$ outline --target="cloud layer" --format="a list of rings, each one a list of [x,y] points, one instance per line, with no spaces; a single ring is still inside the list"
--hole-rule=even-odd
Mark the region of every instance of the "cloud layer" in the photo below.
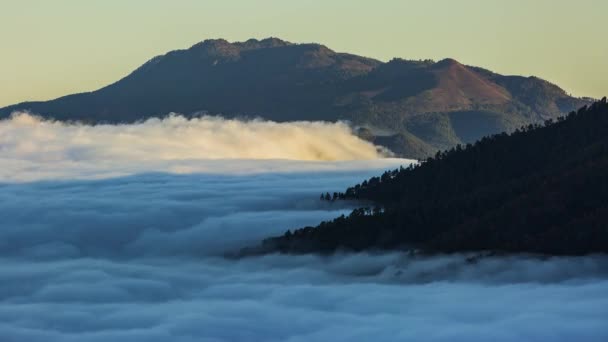
[[[65,178],[95,178],[130,174],[149,171],[161,171],[183,173],[219,171],[237,172],[245,160],[287,160],[328,162],[333,161],[356,161],[377,159],[386,156],[379,148],[356,137],[345,123],[303,122],[280,123],[257,120],[249,121],[231,120],[208,116],[190,119],[175,115],[162,119],[151,119],[141,123],[125,125],[99,125],[93,126],[47,121],[26,113],[16,113],[9,119],[0,121],[0,179],[9,181]],[[270,167],[262,167],[260,163],[253,169],[244,168],[243,172],[253,172],[268,171],[282,165],[272,161]]]
[[[336,255],[332,257],[275,255],[237,260],[221,258],[222,254],[289,228],[319,222],[349,209],[316,200],[320,191],[335,191],[377,172],[373,169],[354,171],[286,172],[249,175],[177,175],[152,173],[112,179],[5,184],[0,187],[0,280],[0,341],[370,341],[418,340],[437,341],[605,340],[608,336],[605,320],[608,312],[608,256],[541,259],[529,256],[474,259],[467,255],[416,257],[401,253]]]
[[[455,280],[451,277],[428,280],[429,274],[421,275],[427,282],[417,282],[416,271],[407,276],[395,274],[393,267],[415,262],[396,255],[373,256],[358,255],[326,259],[309,256],[287,258],[276,256],[238,261],[227,261],[222,259],[176,260],[140,260],[127,263],[90,259],[34,263],[12,263],[2,268],[2,303],[0,311],[0,336],[3,341],[320,341],[393,341],[397,340],[452,341],[574,341],[605,341],[608,336],[605,320],[608,311],[607,280],[589,278],[594,269],[577,270],[569,280],[548,283],[500,281],[496,278],[483,280]],[[525,267],[524,272],[552,267],[557,274],[559,266],[575,263],[605,265],[607,259],[558,259],[549,261],[517,260],[490,260],[486,269],[464,264],[458,257],[436,260],[420,260],[438,265],[459,265],[466,274],[487,276],[489,269],[500,274],[510,268]]]
[[[409,160],[379,159],[374,147],[353,137],[347,127],[342,124],[245,122],[208,118],[189,120],[177,117],[123,126],[84,126],[41,121],[25,114],[0,123],[0,336],[0,341],[79,341],[177,341],[457,341],[604,341],[608,339],[608,257],[600,255],[574,258],[540,258],[533,256],[477,258],[471,255],[421,257],[405,253],[345,254],[328,257],[272,255],[242,259],[223,258],[224,254],[256,243],[262,238],[347,213],[353,204],[318,201],[319,193],[337,191]]]
[[[363,171],[298,173],[273,173],[246,175],[224,175],[204,174],[178,175],[154,173],[94,181],[51,181],[0,185],[0,255],[14,255],[46,258],[50,256],[87,257],[125,257],[167,255],[200,255],[219,254],[255,243],[263,238],[305,225],[317,224],[320,220],[332,218],[346,212],[345,207],[318,201],[319,193],[326,191],[337,191],[376,172],[372,169]]]

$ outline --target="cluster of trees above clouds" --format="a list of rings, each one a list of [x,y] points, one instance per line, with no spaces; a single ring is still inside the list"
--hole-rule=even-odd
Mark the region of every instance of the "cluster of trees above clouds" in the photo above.
[[[361,208],[315,227],[305,227],[265,241],[255,252],[286,252],[293,253],[316,252],[330,253],[341,249],[357,251],[375,249],[419,249],[430,252],[487,251],[542,253],[560,255],[575,255],[608,251],[608,105],[605,98],[557,120],[547,120],[543,126],[539,124],[522,127],[510,135],[505,133],[483,138],[475,143],[440,152],[416,166],[389,171],[354,186],[341,193],[321,195],[324,200],[357,200],[375,203],[368,208]]]

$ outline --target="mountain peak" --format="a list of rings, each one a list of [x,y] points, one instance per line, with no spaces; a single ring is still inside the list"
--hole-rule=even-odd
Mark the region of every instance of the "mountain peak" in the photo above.
[[[444,67],[448,67],[463,66],[461,63],[454,59],[450,58],[446,58],[442,60],[441,60],[434,65],[439,68]]]
[[[482,105],[503,105],[512,99],[509,92],[501,86],[488,80],[466,66],[451,58],[447,58],[438,62],[432,67],[438,81],[438,85],[433,94],[433,103],[443,103],[446,109],[455,105],[463,107],[471,107],[474,103]]]
[[[293,44],[275,37],[269,37],[261,40],[253,38],[247,40],[243,42],[230,42],[222,38],[216,39],[207,39],[192,46],[191,49],[204,48],[202,49],[225,50],[231,50],[235,49],[240,50],[252,50],[264,48],[269,48],[286,46],[293,45]]]
[[[431,60],[412,61],[397,59],[384,63],[370,58],[334,51],[325,45],[310,43],[292,43],[271,37],[236,42],[220,39],[208,39],[183,50],[176,50],[150,60],[125,78],[94,92],[69,96],[46,102],[28,102],[0,109],[0,118],[19,110],[30,110],[43,116],[61,120],[81,120],[89,122],[131,122],[176,111],[190,116],[198,112],[221,113],[226,116],[253,115],[276,121],[307,120],[349,120],[357,124],[389,129],[407,139],[402,155],[415,158],[424,157],[436,149],[443,149],[490,134],[512,130],[517,127],[565,114],[587,102],[569,96],[562,90],[536,78],[499,75],[482,69],[464,65],[450,58],[435,62]]]
[[[238,47],[224,39],[208,39],[203,41],[192,46],[189,50],[192,51],[201,51],[211,56],[234,56],[239,54],[239,50]]]
[[[265,48],[280,47],[284,46],[293,45],[293,44],[287,41],[285,41],[275,37],[270,37],[260,40],[254,39],[250,39],[243,43],[239,43],[245,46],[251,46],[257,48]]]
[[[219,57],[232,58],[237,57],[244,51],[281,47],[293,45],[292,43],[274,37],[270,37],[260,40],[253,38],[243,42],[230,42],[222,38],[216,39],[207,39],[192,46],[188,51],[199,51],[211,57]]]
[[[219,48],[232,45],[233,44],[227,41],[228,40],[223,39],[219,38],[221,39],[207,39],[198,43],[194,44],[191,48],[191,49],[196,48]]]

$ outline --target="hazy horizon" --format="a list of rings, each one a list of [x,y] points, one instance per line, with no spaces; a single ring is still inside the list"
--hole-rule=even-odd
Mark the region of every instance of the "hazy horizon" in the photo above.
[[[143,1],[125,3],[114,1],[83,3],[69,0],[53,2],[34,1],[24,2],[2,0],[3,10],[0,14],[0,37],[3,43],[3,60],[0,64],[0,107],[30,100],[46,100],[74,93],[91,91],[117,81],[154,56],[173,50],[186,48],[205,39],[222,38],[232,41],[243,41],[252,38],[260,39],[272,36],[297,43],[317,42],[340,52],[348,52],[386,61],[394,57],[410,59],[431,59],[454,58],[465,64],[483,67],[502,74],[534,75],[555,83],[573,95],[599,98],[608,94],[608,47],[603,43],[602,16],[608,9],[608,3],[596,0],[585,0],[574,3],[565,1],[510,2],[467,0],[456,3],[445,1],[385,1],[373,4],[357,1],[324,3],[318,0],[295,4],[271,0],[253,3],[238,1],[183,1],[176,3],[145,1],[145,16],[142,12]]]

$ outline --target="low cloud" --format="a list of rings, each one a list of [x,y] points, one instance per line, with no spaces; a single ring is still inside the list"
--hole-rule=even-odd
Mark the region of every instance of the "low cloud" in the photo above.
[[[0,341],[88,342],[97,341],[396,341],[522,341],[608,341],[608,257],[604,255],[567,258],[520,256],[476,258],[472,255],[415,256],[404,253],[369,253],[316,256],[271,255],[234,260],[221,256],[289,229],[318,223],[350,211],[350,203],[330,203],[318,200],[319,193],[338,191],[389,168],[411,162],[397,159],[380,159],[373,146],[355,139],[342,124],[243,122],[209,118],[189,120],[178,117],[123,126],[81,126],[42,121],[23,114],[0,124]],[[271,160],[263,158],[308,158],[315,160]],[[302,142],[303,149],[291,144],[293,140]],[[320,139],[309,144],[301,139]],[[313,153],[318,146],[324,154]]]
[[[463,258],[452,256],[449,262],[438,260],[405,260],[399,255],[372,255],[361,254],[327,259],[311,256],[271,256],[234,261],[214,258],[193,259],[132,260],[128,263],[101,259],[72,259],[61,261],[27,262],[3,262],[0,290],[0,336],[3,341],[233,341],[378,341],[412,340],[437,341],[520,341],[524,340],[559,341],[605,341],[608,336],[605,320],[608,314],[607,282],[605,273],[597,273],[597,268],[606,263],[606,257],[511,260],[492,259],[489,268],[466,264]],[[417,261],[439,264],[446,268],[459,263],[469,278],[463,280],[435,269],[428,271],[419,270],[422,281],[413,273],[406,276],[394,273],[391,268],[403,266],[403,261],[415,267]],[[517,267],[525,266],[524,273],[553,267],[549,279],[560,273],[558,268],[576,263],[595,266],[585,267],[558,281],[540,282],[547,274],[520,279],[515,275]],[[488,275],[487,271],[511,274],[508,281]]]
[[[326,341],[391,341],[398,340],[459,341],[483,340],[504,341],[539,340],[564,341],[604,341],[608,336],[605,320],[608,314],[608,257],[599,255],[573,258],[540,258],[532,256],[495,257],[476,259],[468,255],[421,257],[402,253],[346,254],[328,257],[272,255],[234,260],[221,258],[222,254],[293,227],[320,222],[349,209],[317,200],[318,192],[337,190],[378,172],[374,169],[240,175],[191,175],[147,174],[111,179],[3,184],[0,193],[0,300],[0,341]]]
[[[0,180],[19,181],[65,178],[93,178],[108,177],[153,171],[182,173],[203,172],[236,172],[244,164],[240,172],[262,172],[275,170],[282,165],[275,160],[291,160],[293,168],[302,161],[315,161],[320,162],[372,160],[386,157],[389,153],[357,137],[346,123],[306,122],[281,123],[258,120],[244,121],[208,116],[190,119],[175,114],[164,119],[151,119],[136,124],[91,126],[74,123],[46,121],[27,113],[16,113],[9,119],[0,121]],[[274,160],[266,167],[259,163],[253,168],[243,160]]]
[[[244,175],[227,175],[205,174],[179,175],[153,173],[101,180],[61,181],[49,181],[0,185],[0,255],[45,258],[52,256],[109,257],[125,257],[167,255],[199,255],[220,254],[253,244],[268,236],[282,233],[287,229],[316,224],[348,212],[345,206],[318,201],[319,193],[326,191],[336,191],[378,172],[368,168],[364,171],[276,173]]]

